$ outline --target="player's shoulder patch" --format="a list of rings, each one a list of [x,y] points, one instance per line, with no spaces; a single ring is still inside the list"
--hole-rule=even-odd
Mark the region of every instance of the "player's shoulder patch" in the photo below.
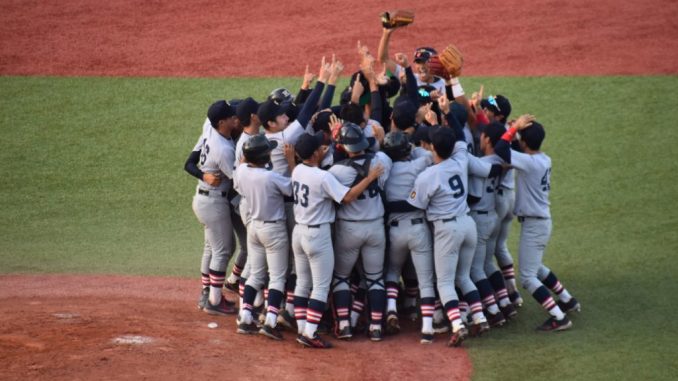
[[[411,200],[412,199],[415,199],[416,197],[416,191],[412,191],[410,195]]]

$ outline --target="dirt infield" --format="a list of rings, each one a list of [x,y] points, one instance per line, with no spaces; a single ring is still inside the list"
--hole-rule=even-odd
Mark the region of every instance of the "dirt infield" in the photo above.
[[[4,0],[0,23],[0,75],[51,75],[176,76],[201,77],[302,75],[306,62],[315,65],[321,55],[335,52],[346,61],[353,60],[355,42],[360,39],[375,49],[381,32],[378,17],[386,3],[376,0],[318,2],[301,0],[252,2],[239,0],[227,2],[199,1],[147,1],[113,0],[106,2],[91,0],[67,0],[55,2]],[[566,1],[544,0],[526,2],[515,0],[483,2],[422,0],[417,2],[390,1],[388,7],[410,7],[416,11],[416,23],[394,36],[392,51],[412,52],[415,47],[425,45],[441,48],[450,41],[456,43],[466,55],[465,75],[597,75],[620,74],[678,74],[678,24],[673,20],[678,12],[678,2],[667,0],[594,1],[578,0]]]
[[[1,379],[23,379],[27,378],[61,380],[130,379],[191,379],[209,377],[234,380],[266,379],[291,380],[342,380],[427,379],[464,380],[470,378],[471,366],[465,350],[446,348],[445,336],[441,336],[430,346],[419,345],[416,326],[407,326],[404,334],[388,338],[381,343],[373,343],[363,337],[348,343],[333,341],[336,347],[327,351],[305,349],[296,344],[293,334],[287,332],[283,342],[275,342],[260,336],[236,335],[234,317],[213,317],[197,310],[195,304],[199,291],[195,281],[172,278],[140,277],[43,275],[37,276],[0,276],[0,363],[3,369]],[[219,326],[213,330],[206,326],[215,321]],[[422,364],[437,365],[424,368]]]

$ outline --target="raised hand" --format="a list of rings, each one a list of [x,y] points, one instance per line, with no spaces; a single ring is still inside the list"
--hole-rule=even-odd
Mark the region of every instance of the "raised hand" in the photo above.
[[[405,68],[409,67],[409,63],[406,54],[402,53],[396,53],[394,59],[397,64],[404,68]]]
[[[309,71],[309,66],[307,63],[305,70],[304,76],[303,78],[302,89],[309,89],[312,83],[315,78],[315,74]]]
[[[450,107],[450,103],[446,96],[442,96],[440,97],[439,97],[437,101],[438,101],[439,107],[442,113],[445,114],[449,113]]]
[[[339,76],[342,72],[344,68],[344,66],[340,61],[336,60],[335,56],[333,53],[332,63],[330,67],[330,76],[328,82],[328,84],[332,85],[336,84],[336,82]]]
[[[426,107],[424,115],[425,120],[432,126],[438,125],[438,119],[436,113],[431,109],[432,105],[432,103],[430,103],[425,106]]]
[[[331,66],[329,62],[327,64],[325,56],[323,56],[321,62],[318,78],[318,81],[321,82],[326,83],[329,78],[330,74],[330,70]]]
[[[512,127],[514,127],[519,131],[524,129],[532,125],[532,122],[536,120],[536,119],[533,115],[527,114],[522,114],[512,125]]]
[[[332,138],[334,141],[338,141],[339,133],[341,128],[343,124],[343,120],[339,118],[334,114],[331,114],[329,120],[330,118],[330,127],[332,135]]]

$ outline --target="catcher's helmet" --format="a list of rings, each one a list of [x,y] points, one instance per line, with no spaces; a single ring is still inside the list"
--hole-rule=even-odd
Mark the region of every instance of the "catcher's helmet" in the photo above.
[[[368,148],[370,144],[364,134],[363,130],[357,125],[353,123],[349,122],[345,122],[341,128],[339,136],[338,143],[344,146],[344,147],[348,152],[355,153],[362,151]]]
[[[411,148],[408,137],[404,132],[400,131],[394,131],[386,134],[384,141],[383,150],[393,161],[397,160],[402,159],[406,157],[410,154]]]
[[[437,55],[437,51],[433,48],[429,47],[420,47],[415,50],[414,57],[414,61],[419,63],[423,63],[427,62],[430,58]]]
[[[266,162],[269,160],[271,150],[277,147],[277,141],[269,141],[263,133],[255,136],[243,144],[243,153],[247,161],[255,163]]]
[[[285,88],[275,88],[270,94],[268,98],[269,99],[276,101],[279,103],[290,103],[293,101],[293,97],[289,90]]]

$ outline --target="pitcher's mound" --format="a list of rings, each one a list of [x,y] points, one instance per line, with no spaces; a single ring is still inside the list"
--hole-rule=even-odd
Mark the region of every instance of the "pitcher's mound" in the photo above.
[[[3,376],[8,379],[33,378],[58,380],[91,379],[204,379],[208,377],[236,380],[366,380],[469,379],[471,366],[465,350],[446,348],[447,335],[438,336],[435,343],[427,346],[419,344],[418,327],[404,324],[404,332],[378,343],[359,337],[350,342],[342,342],[329,338],[336,347],[329,350],[304,349],[295,342],[295,333],[285,332],[283,342],[275,342],[260,335],[250,336],[238,335],[235,331],[235,317],[214,317],[199,311],[196,306],[199,293],[199,282],[174,278],[103,276],[38,275],[34,276],[0,276],[0,359],[3,364]],[[218,323],[216,328],[207,327],[212,322]]]

